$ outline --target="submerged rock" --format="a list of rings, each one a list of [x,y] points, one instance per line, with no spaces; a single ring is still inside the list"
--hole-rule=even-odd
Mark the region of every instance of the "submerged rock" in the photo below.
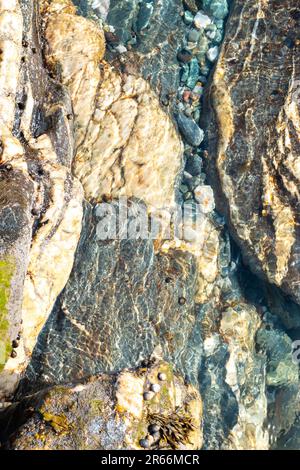
[[[202,310],[202,332],[204,343],[204,358],[199,378],[204,407],[204,449],[225,449],[229,450],[262,449],[267,449],[269,445],[269,437],[268,432],[265,428],[265,422],[267,418],[267,399],[265,393],[266,382],[264,368],[265,358],[261,353],[257,354],[255,350],[255,337],[260,327],[260,319],[254,308],[250,304],[245,304],[231,284],[233,298],[222,314],[216,312],[213,304],[205,306]],[[219,332],[216,325],[220,322]]]
[[[209,25],[211,24],[211,20],[209,16],[205,15],[203,12],[199,12],[195,15],[194,20],[194,22],[195,26],[199,29],[204,29]]]
[[[300,66],[298,46],[284,48],[284,40],[292,34],[297,22],[289,15],[297,3],[282,2],[280,6],[275,0],[262,5],[254,0],[246,3],[242,1],[234,1],[232,13],[228,21],[225,39],[208,94],[202,125],[208,124],[207,142],[210,174],[217,196],[217,206],[227,216],[231,232],[242,250],[244,259],[255,273],[282,289],[300,304],[299,235],[298,225],[299,221],[299,102],[297,90],[299,80]],[[242,10],[243,27],[239,28]]]
[[[134,0],[130,2],[123,0],[111,0],[106,22],[114,28],[116,33],[125,45],[135,38],[136,42],[132,46],[132,50],[126,54],[126,69],[131,71],[136,75],[149,81],[153,90],[155,91],[161,102],[173,109],[175,108],[175,100],[179,83],[179,65],[176,59],[176,54],[182,45],[186,26],[182,20],[181,14],[183,9],[182,0],[145,1],[141,2]],[[113,54],[107,54],[109,59],[114,59]]]
[[[193,119],[186,117],[184,114],[180,113],[177,116],[177,121],[179,129],[182,134],[188,143],[193,146],[199,146],[203,140],[204,136],[204,133]]]
[[[235,1],[214,77],[208,76],[222,40],[227,1],[114,1],[78,0],[80,17],[70,0],[51,0],[19,2],[15,0],[0,8],[3,55],[0,65],[0,100],[7,112],[0,115],[0,360],[0,437],[8,449],[201,449],[224,449],[263,449],[295,446],[298,439],[299,367],[293,351],[299,337],[299,308],[283,291],[298,297],[297,166],[297,107],[292,90],[298,74],[295,37],[287,28],[299,20],[292,7]],[[265,278],[264,283],[253,275],[241,261],[240,252],[228,235],[227,222],[253,270]],[[212,116],[201,102],[205,82],[212,97]],[[208,139],[198,125],[200,113],[207,115]],[[181,140],[169,111],[176,111]],[[215,194],[219,210],[230,216],[226,220],[215,212]]]
[[[277,330],[262,328],[257,335],[257,343],[261,349],[264,349],[267,353],[268,359],[266,381],[267,379],[267,385],[274,387],[298,383],[299,377],[299,369],[298,364],[294,363],[291,352],[292,350],[292,340],[284,333]]]
[[[223,19],[227,16],[228,12],[228,0],[203,0],[202,3],[203,7],[217,19]]]
[[[127,238],[127,234],[138,222],[139,206],[131,200],[127,208],[126,203],[119,207],[117,202],[110,205],[112,211],[118,214],[130,211],[127,226],[121,228],[121,234],[108,233],[108,239],[101,240],[101,214],[104,214],[101,204],[94,209],[86,204],[82,235],[78,247],[72,272],[65,290],[58,299],[51,316],[36,346],[30,366],[27,371],[25,388],[30,389],[40,387],[45,385],[77,380],[88,375],[121,370],[125,367],[136,367],[142,358],[151,355],[156,347],[160,346],[163,352],[163,357],[169,360],[183,375],[187,374],[196,381],[198,365],[201,355],[201,343],[195,352],[190,339],[197,324],[197,320],[194,309],[194,298],[198,289],[202,292],[198,279],[197,258],[184,247],[171,247],[165,252],[155,254],[153,242],[150,238],[139,238],[139,232],[132,238]],[[183,306],[179,302],[180,297],[186,298]]]

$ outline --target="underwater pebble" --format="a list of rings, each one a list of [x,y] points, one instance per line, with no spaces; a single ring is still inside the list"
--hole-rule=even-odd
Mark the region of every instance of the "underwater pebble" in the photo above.
[[[191,52],[184,49],[180,51],[179,51],[177,55],[178,62],[179,61],[185,63],[189,62],[192,58],[192,56]]]
[[[198,12],[195,17],[194,19],[194,23],[197,28],[199,29],[203,29],[207,27],[212,22],[210,18],[208,16],[201,12]]]
[[[216,42],[220,44],[222,42],[223,36],[223,32],[221,31],[217,31],[216,36],[214,40]]]
[[[204,132],[203,131],[197,124],[193,119],[186,117],[184,114],[180,113],[177,116],[177,121],[179,129],[182,134],[188,143],[193,146],[199,146],[203,140],[204,136]]]
[[[215,204],[213,191],[211,187],[207,185],[202,185],[204,186],[198,186],[194,191],[194,195],[197,202],[199,203],[201,211],[205,214],[212,212],[215,208]]]
[[[187,64],[185,64],[182,68],[181,78],[181,82],[185,84],[188,79],[189,75],[189,68]],[[184,109],[184,105],[181,103],[179,104],[183,106]]]
[[[92,9],[96,11],[104,21],[105,21],[108,14],[110,4],[110,0],[93,0],[92,4],[91,5]]]
[[[193,176],[197,176],[201,174],[202,168],[202,161],[201,157],[197,156],[192,156],[188,158],[186,164],[185,169],[189,174]]]
[[[192,42],[197,42],[200,36],[200,31],[196,29],[192,29],[188,34],[188,40]]]
[[[223,19],[227,16],[228,12],[228,4],[227,0],[203,0],[202,4],[204,9],[208,9],[206,10],[213,15],[216,19]]]
[[[182,95],[182,97],[183,101],[188,102],[191,96],[191,91],[189,90],[185,90]]]
[[[195,87],[194,87],[192,91],[193,91],[193,95],[194,94],[201,96],[203,92],[203,87],[201,83],[199,82],[198,81]]]
[[[198,43],[198,52],[197,57],[198,57],[200,61],[205,59],[205,55],[209,47],[209,42],[207,37],[206,36],[202,36]]]
[[[160,432],[157,432],[152,435],[153,437],[154,442],[156,442],[160,440],[161,436]]]
[[[208,30],[207,32],[206,30],[206,35],[210,40],[214,40],[215,36],[216,38],[217,32],[216,30]]]
[[[185,11],[184,16],[184,21],[186,25],[191,25],[193,23],[194,19],[194,15],[189,11]]]
[[[219,50],[218,46],[214,46],[208,50],[206,55],[209,61],[213,62],[217,59],[219,51]]]
[[[193,199],[193,193],[190,191],[188,191],[188,192],[184,194],[184,200],[187,201]]]
[[[184,183],[188,184],[189,182],[193,177],[189,172],[185,171],[184,171],[183,175],[184,181]]]
[[[189,189],[192,191],[194,191],[198,186],[202,186],[201,183],[202,179],[201,176],[201,172],[200,175],[196,176],[194,176],[189,180],[188,185]]]
[[[192,58],[189,64],[189,76],[186,84],[189,88],[193,89],[198,81],[198,78],[200,71],[197,59],[196,58]]]
[[[199,121],[200,117],[200,109],[196,109],[193,114],[193,118],[195,121]]]
[[[221,29],[219,30],[223,29],[223,27],[224,23],[222,19],[215,19],[214,23],[218,29]]]
[[[221,271],[221,275],[222,277],[226,277],[228,276],[230,271],[229,271],[228,267],[224,267],[224,269],[223,267]]]
[[[199,76],[199,82],[203,83],[201,84],[206,84],[207,82],[207,78],[204,76]]]
[[[117,46],[116,45],[115,50],[121,54],[127,52],[127,48],[124,46],[120,44],[120,45]]]
[[[203,75],[208,76],[210,71],[210,68],[208,66],[204,65],[205,66],[202,66],[200,70]]]
[[[184,184],[181,184],[180,187],[180,191],[184,194],[188,192],[189,190],[188,186]]]

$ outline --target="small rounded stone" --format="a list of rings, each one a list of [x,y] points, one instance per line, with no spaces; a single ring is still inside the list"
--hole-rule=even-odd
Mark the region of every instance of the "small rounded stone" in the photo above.
[[[148,428],[149,431],[151,435],[153,435],[159,432],[160,430],[160,426],[157,424],[151,424]]]
[[[31,214],[34,216],[38,216],[39,215],[39,211],[35,208],[34,207],[31,211]]]
[[[160,440],[161,439],[161,435],[160,432],[157,432],[152,435],[153,437],[154,442],[156,442]]]
[[[12,346],[13,348],[17,348],[19,345],[19,343],[16,339],[12,341]]]
[[[153,441],[153,437],[152,440],[152,442],[149,438],[149,437],[148,435],[145,439],[141,439],[140,442],[139,441],[141,447],[146,448],[150,448]]]
[[[158,393],[160,391],[161,387],[159,384],[152,384],[151,387],[151,391],[155,393]]]
[[[152,399],[153,398],[155,394],[151,391],[147,391],[149,392],[145,392],[143,396],[144,398],[144,400],[148,401]]]
[[[149,443],[150,441],[150,445],[152,445],[154,441],[154,440],[153,436],[149,434],[150,435],[147,435],[146,439],[147,439]]]
[[[13,358],[17,357],[17,352],[14,350],[12,350],[11,355],[12,359]]]
[[[165,381],[167,377],[165,373],[161,372],[158,374],[158,379],[161,381]]]
[[[190,62],[192,58],[192,53],[186,50],[183,50],[178,52],[177,57],[178,61],[185,63]]]
[[[14,168],[13,167],[10,163],[6,163],[8,164],[5,164],[4,168],[6,171],[10,171]]]
[[[184,305],[186,303],[186,299],[184,297],[180,297],[178,301],[180,305]]]
[[[105,33],[105,38],[107,43],[112,44],[119,44],[120,40],[118,36],[112,32],[108,31],[106,32]]]
[[[200,34],[199,30],[193,29],[189,32],[188,36],[188,40],[192,42],[197,42],[200,36]]]

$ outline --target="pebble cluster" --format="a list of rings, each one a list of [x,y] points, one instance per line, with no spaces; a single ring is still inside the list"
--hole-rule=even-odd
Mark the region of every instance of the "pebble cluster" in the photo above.
[[[201,99],[208,76],[219,54],[219,48],[222,41],[224,30],[224,20],[228,13],[228,0],[204,0],[200,2],[193,0],[185,0],[184,5],[183,20],[187,27],[187,32],[184,47],[178,52],[177,57],[181,67],[180,87],[178,91],[178,112],[176,117],[179,130],[184,138],[185,144],[185,155],[186,163],[180,190],[184,201],[195,201],[203,213],[207,214],[212,212],[215,208],[213,192],[210,186],[205,185],[206,176],[203,170],[203,158],[205,158],[205,152],[200,146],[204,138],[204,131],[198,126],[201,113]],[[200,3],[202,3],[202,9],[197,9]]]
[[[146,437],[140,440],[140,446],[144,448],[149,448],[160,440],[161,436],[160,430],[160,426],[157,424],[150,424],[148,428],[149,433],[146,436]],[[146,391],[143,396],[145,401],[153,400],[155,394],[159,393],[161,389],[161,385],[158,383],[149,383],[149,391]],[[166,374],[160,371],[157,376],[157,377],[160,382],[165,382],[167,378]]]
[[[17,353],[16,349],[18,348],[20,339],[21,339],[21,334],[19,333],[16,338],[12,342],[12,347],[11,356],[12,358],[16,358],[17,357]]]

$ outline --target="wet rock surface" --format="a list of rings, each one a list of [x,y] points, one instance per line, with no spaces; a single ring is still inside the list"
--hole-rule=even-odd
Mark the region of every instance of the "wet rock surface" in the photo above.
[[[290,294],[296,302],[300,303],[299,245],[299,100],[299,41],[295,39],[300,24],[295,16],[297,1],[279,4],[275,0],[264,4],[254,1],[235,1],[227,25],[227,30],[221,53],[209,88],[203,120],[208,124],[207,146],[211,176],[216,192],[219,208],[227,217],[231,232],[241,247],[244,258],[253,271]]]
[[[1,155],[0,178],[1,192],[0,205],[1,209],[0,248],[1,274],[1,357],[0,396],[2,401],[11,397],[27,364],[38,335],[53,305],[55,299],[67,280],[75,249],[80,232],[82,212],[81,206],[82,194],[81,185],[72,175],[70,170],[73,150],[73,142],[71,136],[71,124],[67,118],[71,108],[69,97],[59,83],[52,81],[43,65],[37,26],[37,6],[35,2],[21,3],[14,1],[0,5],[2,49],[4,59],[1,63],[1,76],[0,97],[5,113],[1,113],[0,125]],[[66,255],[61,273],[58,277],[54,261],[58,248],[62,258]],[[52,263],[45,268],[46,257],[51,257]],[[66,238],[66,223],[69,233]],[[43,301],[37,301],[45,294]],[[40,253],[46,249],[47,255]]]
[[[1,146],[0,195],[0,333],[5,342],[3,368],[0,377],[0,442],[9,449],[260,449],[293,448],[298,445],[299,365],[294,351],[299,337],[299,309],[297,287],[297,162],[298,109],[291,90],[297,82],[297,42],[287,17],[297,26],[294,4],[284,9],[276,3],[211,1],[76,1],[78,12],[70,0],[47,0],[22,3],[12,0],[6,25],[12,68],[1,62],[0,98],[9,111],[0,117]],[[168,221],[170,212],[184,210],[185,217]],[[21,28],[14,42],[12,16]],[[150,223],[155,222],[156,234],[149,238]],[[245,261],[263,280],[251,273]],[[9,100],[2,84],[7,81]],[[230,238],[226,222],[238,245]],[[267,95],[267,88],[277,91]]]
[[[172,250],[165,254],[155,254],[152,240],[98,240],[97,225],[100,221],[100,206],[85,205],[84,229],[79,243],[71,276],[65,290],[59,298],[35,349],[26,379],[35,387],[40,383],[50,384],[76,380],[87,375],[92,375],[102,372],[113,372],[128,367],[136,367],[142,359],[148,357],[157,346],[161,347],[165,357],[184,375],[188,374],[196,380],[201,351],[193,351],[192,336],[197,323],[194,301],[197,275],[195,262],[191,254]],[[133,215],[129,217],[127,229],[135,222],[135,214],[137,210],[132,202],[130,210]],[[144,296],[146,290],[150,295]]]
[[[183,42],[184,26],[180,14],[183,10],[181,0],[172,1],[166,0],[159,2],[134,2],[111,0],[108,15],[106,20],[108,24],[114,26],[116,35],[125,46],[132,48],[125,58],[126,68],[134,68],[138,74],[149,80],[152,86],[160,97],[162,103],[172,105],[176,96],[179,83],[179,65],[176,59],[177,48]]]
[[[190,385],[186,385],[181,377],[173,373],[170,365],[152,356],[146,366],[133,370],[126,369],[117,375],[101,375],[74,385],[57,386],[32,396],[30,400],[24,398],[10,413],[10,422],[14,416],[16,422],[21,414],[29,417],[16,433],[11,426],[6,433],[11,435],[7,448],[18,450],[64,450],[135,449],[140,450],[146,447],[150,449],[174,449],[191,450],[200,448],[202,444],[202,402],[198,391]],[[157,390],[149,398],[151,388]],[[27,408],[30,402],[31,411]]]

